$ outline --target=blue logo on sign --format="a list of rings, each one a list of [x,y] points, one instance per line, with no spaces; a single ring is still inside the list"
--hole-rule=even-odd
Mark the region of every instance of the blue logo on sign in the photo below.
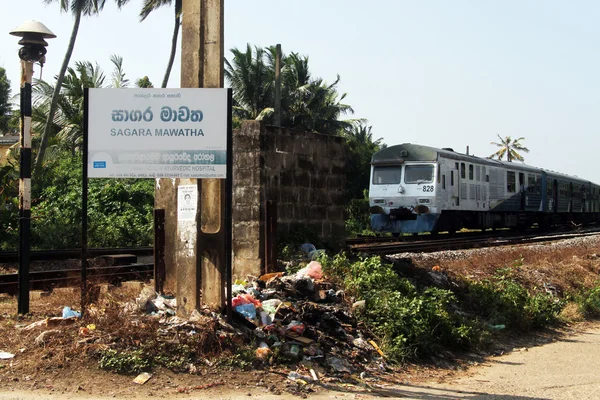
[[[94,161],[93,164],[93,168],[106,168],[106,161]]]

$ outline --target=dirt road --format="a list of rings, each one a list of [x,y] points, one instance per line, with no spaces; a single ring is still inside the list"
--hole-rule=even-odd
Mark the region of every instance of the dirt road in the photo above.
[[[518,349],[508,354],[490,358],[484,363],[469,370],[465,376],[443,382],[429,382],[399,386],[373,387],[366,391],[362,388],[348,386],[343,392],[324,390],[308,397],[312,399],[347,399],[392,398],[428,400],[471,399],[487,399],[491,400],[506,399],[600,399],[600,323],[596,323],[577,333],[560,338],[550,343],[538,346]],[[285,393],[278,395],[270,394],[259,388],[253,388],[239,392],[231,392],[222,386],[221,389],[193,396],[185,395],[176,395],[176,399],[195,399],[202,398],[225,399],[246,399],[250,398],[271,399],[295,399],[299,397]],[[0,400],[23,400],[52,398],[57,400],[85,398],[89,399],[120,398],[120,396],[101,397],[83,393],[62,393],[43,391],[27,392],[17,391],[0,392]],[[135,390],[122,397],[130,399],[148,398]],[[172,392],[156,393],[156,397],[174,397]]]

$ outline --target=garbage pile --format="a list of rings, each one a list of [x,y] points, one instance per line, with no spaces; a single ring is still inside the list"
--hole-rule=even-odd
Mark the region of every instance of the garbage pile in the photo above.
[[[283,357],[291,361],[313,361],[334,371],[350,373],[370,368],[385,369],[383,354],[375,342],[359,327],[357,322],[344,302],[344,292],[335,288],[332,284],[323,280],[322,265],[316,261],[312,261],[294,275],[286,276],[281,272],[264,275],[250,282],[237,281],[232,288],[232,307],[248,326],[253,328],[257,343],[256,358],[267,361],[275,357]]]

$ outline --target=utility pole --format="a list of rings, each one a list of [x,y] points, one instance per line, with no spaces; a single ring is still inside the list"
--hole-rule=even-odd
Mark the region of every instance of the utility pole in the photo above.
[[[277,44],[276,47],[275,75],[275,105],[274,114],[275,126],[281,128],[281,44]]]
[[[171,281],[171,289],[175,289],[178,301],[178,314],[187,315],[199,307],[201,302],[215,308],[220,308],[224,305],[225,293],[225,259],[232,254],[225,254],[225,212],[226,206],[225,179],[189,179],[161,179],[157,182],[155,208],[165,210],[165,229],[166,233],[165,258],[167,287]],[[182,0],[182,31],[181,88],[222,88],[224,83],[224,0]],[[182,185],[196,185],[198,190],[197,216],[195,221],[177,221],[177,188]]]

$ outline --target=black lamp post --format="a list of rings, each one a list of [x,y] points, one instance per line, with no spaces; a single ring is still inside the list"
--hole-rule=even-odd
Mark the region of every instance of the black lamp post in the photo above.
[[[20,136],[20,170],[19,193],[19,264],[18,281],[19,285],[18,302],[18,314],[25,314],[29,312],[29,275],[30,253],[31,183],[31,125],[32,103],[32,87],[33,65],[37,62],[42,65],[45,61],[46,47],[48,43],[44,40],[57,37],[48,28],[38,21],[27,21],[9,33],[22,38],[18,43],[23,46],[19,49],[19,57],[21,61],[20,108],[21,123]]]

